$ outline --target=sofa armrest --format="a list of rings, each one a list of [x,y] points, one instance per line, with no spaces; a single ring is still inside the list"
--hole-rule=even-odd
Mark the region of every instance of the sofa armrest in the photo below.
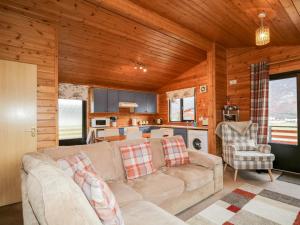
[[[214,155],[203,152],[202,152],[195,150],[188,149],[188,153],[191,163],[194,164],[203,166],[207,168],[212,169],[217,165],[223,164],[222,163],[222,158]]]
[[[257,150],[260,152],[269,154],[270,152],[271,154],[271,146],[267,144],[258,144],[257,146]]]
[[[188,149],[188,153],[192,164],[199,165],[207,168],[211,170],[213,170],[214,176],[214,186],[215,192],[219,191],[223,189],[223,167],[222,158],[214,155],[194,150]]]

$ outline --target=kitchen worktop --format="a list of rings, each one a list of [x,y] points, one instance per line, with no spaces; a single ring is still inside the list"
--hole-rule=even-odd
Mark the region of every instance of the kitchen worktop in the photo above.
[[[154,127],[171,128],[180,128],[192,130],[208,130],[208,126],[202,126],[198,127],[190,126],[176,125],[162,124],[164,125],[148,124],[147,125],[143,125],[131,126],[130,125],[126,126],[108,127],[104,127],[103,129],[114,128],[119,128],[136,127],[145,127],[149,126]]]

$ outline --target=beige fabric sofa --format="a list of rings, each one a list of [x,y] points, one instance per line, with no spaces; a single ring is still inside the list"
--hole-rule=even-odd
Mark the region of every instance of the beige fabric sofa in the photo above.
[[[144,142],[144,139],[115,142],[103,142],[89,145],[61,147],[45,149],[43,153],[31,153],[24,155],[22,172],[22,189],[24,225],[46,224],[51,225],[69,224],[80,225],[96,225],[101,223],[78,186],[57,167],[55,160],[81,151],[87,154],[91,160],[98,174],[108,183],[120,206],[126,225],[180,225],[185,223],[173,215],[178,213],[219,191],[223,188],[223,178],[222,161],[220,157],[192,150],[188,150],[191,160],[191,164],[179,167],[165,168],[161,139],[156,139],[150,139],[154,167],[158,170],[154,173],[131,181],[125,180],[125,174],[119,149],[119,146]],[[178,138],[174,136],[169,138]]]

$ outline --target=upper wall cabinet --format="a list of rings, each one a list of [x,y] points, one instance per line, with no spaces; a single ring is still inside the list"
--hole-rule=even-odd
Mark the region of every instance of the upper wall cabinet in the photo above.
[[[157,112],[157,103],[156,94],[154,93],[138,92],[134,91],[118,90],[103,88],[93,88],[92,90],[93,98],[93,102],[90,104],[93,106],[91,110],[92,113],[103,112],[119,112],[119,102],[134,102],[138,104],[138,108],[135,108],[135,113],[149,113],[153,114]]]
[[[119,112],[119,97],[118,90],[110,89],[108,89],[108,112]]]
[[[147,93],[146,95],[147,109],[147,113],[156,113],[157,111],[157,95],[154,93]]]
[[[94,88],[93,91],[93,100],[95,100],[91,103],[93,104],[92,112],[108,112],[108,89],[104,88]]]
[[[118,92],[119,94],[119,102],[135,102],[136,96],[136,92],[123,90],[119,90]]]

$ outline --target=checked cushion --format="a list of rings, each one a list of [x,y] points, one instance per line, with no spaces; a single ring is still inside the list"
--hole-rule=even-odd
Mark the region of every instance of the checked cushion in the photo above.
[[[118,204],[113,193],[105,182],[94,174],[87,171],[83,171],[77,170],[74,175],[74,180],[82,190],[88,200],[98,216],[104,225],[124,225],[124,221]]]
[[[190,163],[189,157],[187,152],[185,143],[182,137],[183,136],[179,136],[175,138],[164,138],[162,141],[163,148],[165,161],[167,167],[171,167],[183,165]]]
[[[123,164],[126,172],[127,179],[129,180],[153,173],[156,170],[153,168],[152,157],[152,153],[150,148],[150,144],[149,142],[145,142],[145,143],[133,145],[124,146],[120,147],[121,155],[123,160]]]
[[[96,173],[92,165],[92,163],[86,154],[85,154],[81,152],[78,154],[69,156],[62,158],[58,160],[57,161],[58,166],[68,175],[73,178],[76,171],[80,170],[81,171],[87,171],[96,174]]]

